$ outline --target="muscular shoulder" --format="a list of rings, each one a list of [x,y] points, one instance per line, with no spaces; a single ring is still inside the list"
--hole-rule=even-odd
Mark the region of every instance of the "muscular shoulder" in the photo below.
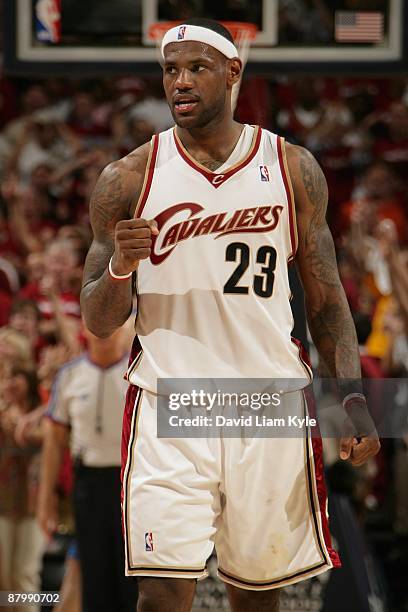
[[[285,146],[289,171],[294,193],[296,209],[299,214],[308,211],[312,208],[321,208],[324,215],[327,205],[328,193],[326,180],[322,171],[318,163],[312,154],[308,150],[303,147],[286,143]]]
[[[133,213],[134,205],[142,188],[151,143],[146,143],[126,156],[107,165],[102,172],[96,184],[91,197],[90,206],[90,219],[95,234],[113,231],[117,221],[129,218]]]
[[[143,182],[143,179],[149,154],[150,150],[150,142],[147,142],[122,158],[110,164],[106,168],[113,167],[124,175],[127,174],[136,181],[140,176]]]

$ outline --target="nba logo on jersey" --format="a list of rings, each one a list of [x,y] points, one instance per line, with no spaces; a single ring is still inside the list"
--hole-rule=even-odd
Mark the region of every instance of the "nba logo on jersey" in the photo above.
[[[258,168],[260,168],[260,176],[262,181],[267,181],[268,183],[270,179],[269,176],[269,172],[267,166],[263,165],[262,165]]]
[[[153,552],[153,536],[152,532],[146,532],[145,535],[145,550],[149,552]]]
[[[180,26],[179,30],[178,31],[178,40],[180,40],[184,39],[185,36],[186,26]]]

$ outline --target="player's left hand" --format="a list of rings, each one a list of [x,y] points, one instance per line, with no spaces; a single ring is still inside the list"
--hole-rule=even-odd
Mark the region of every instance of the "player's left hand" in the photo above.
[[[359,438],[347,436],[348,437],[342,437],[340,441],[340,458],[343,460],[349,460],[352,465],[357,466],[361,466],[371,457],[375,456],[379,451],[381,446],[376,432],[371,433],[373,434]]]
[[[380,451],[380,444],[375,424],[372,419],[368,409],[365,397],[361,394],[351,394],[343,400],[343,407],[347,415],[343,425],[342,437],[340,441],[340,458],[343,460],[349,460],[352,465],[357,466],[361,466],[371,457],[375,456]]]

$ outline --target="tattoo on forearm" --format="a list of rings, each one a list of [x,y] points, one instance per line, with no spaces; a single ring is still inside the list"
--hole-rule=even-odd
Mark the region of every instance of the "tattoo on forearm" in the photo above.
[[[123,185],[124,178],[121,172],[114,166],[109,166],[102,174],[93,192],[90,204],[90,215],[94,236],[94,240],[89,250],[84,267],[83,284],[81,295],[81,305],[88,327],[93,331],[105,334],[111,333],[126,320],[131,310],[132,298],[131,284],[125,282],[117,284],[114,289],[107,273],[107,266],[115,247],[114,236],[115,226],[118,220],[126,217],[127,211],[127,204],[125,191]]]
[[[127,319],[130,313],[132,301],[132,293],[131,284],[126,282],[117,283],[113,292],[112,285],[106,270],[110,257],[113,252],[114,244],[94,243],[89,250],[84,271],[84,282],[81,294],[81,302],[84,314],[89,326],[95,329],[102,327],[106,331],[112,332]]]
[[[90,217],[94,238],[84,266],[83,286],[81,294],[81,304],[85,318],[92,331],[101,335],[108,335],[125,322],[132,309],[132,281],[112,281],[107,270],[109,260],[115,249],[115,229],[118,221],[130,218],[133,213],[132,207],[135,203],[142,187],[151,144],[146,143],[124,158],[108,165],[98,180],[91,198],[90,207]]]
[[[308,307],[308,323],[313,340],[330,375],[340,378],[360,378],[360,366],[355,329],[345,298],[343,302],[325,304],[317,311],[312,311]]]
[[[340,378],[360,378],[360,362],[357,339],[353,321],[339,277],[333,240],[325,219],[328,197],[327,185],[323,172],[311,154],[304,149],[300,149],[299,164],[300,176],[310,204],[310,213],[307,224],[299,238],[302,242],[302,255],[308,274],[312,277],[309,291],[312,296],[306,303],[309,327],[314,342],[323,362],[331,375]]]

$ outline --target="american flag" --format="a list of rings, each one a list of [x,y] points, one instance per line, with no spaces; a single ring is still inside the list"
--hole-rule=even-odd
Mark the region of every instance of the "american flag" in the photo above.
[[[336,11],[335,20],[335,39],[339,42],[382,42],[384,37],[384,18],[383,13],[379,12],[357,11],[358,12],[348,11]]]

